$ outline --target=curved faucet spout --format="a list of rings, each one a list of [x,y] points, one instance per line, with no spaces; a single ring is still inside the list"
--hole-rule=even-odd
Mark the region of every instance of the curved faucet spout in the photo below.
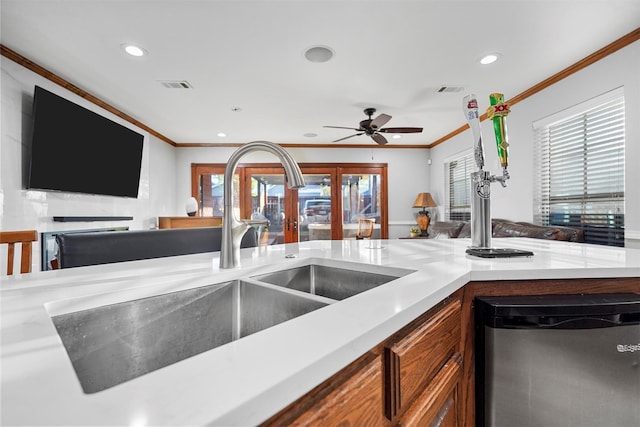
[[[225,269],[236,268],[239,264],[240,243],[243,236],[250,226],[259,222],[248,220],[237,220],[233,212],[233,180],[236,168],[241,158],[248,153],[255,151],[267,151],[278,157],[285,170],[287,184],[289,188],[300,188],[305,186],[304,177],[298,165],[290,154],[277,144],[266,141],[253,141],[242,146],[232,154],[225,169],[224,178],[224,206],[222,230],[222,237],[220,259],[220,268]]]

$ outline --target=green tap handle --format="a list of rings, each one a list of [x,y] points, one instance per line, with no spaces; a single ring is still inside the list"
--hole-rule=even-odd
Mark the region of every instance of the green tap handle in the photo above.
[[[504,170],[508,165],[508,145],[507,136],[506,117],[510,111],[508,104],[504,103],[504,96],[500,93],[493,93],[489,95],[491,105],[487,110],[487,117],[493,121],[494,131],[496,140],[498,155],[501,165]]]

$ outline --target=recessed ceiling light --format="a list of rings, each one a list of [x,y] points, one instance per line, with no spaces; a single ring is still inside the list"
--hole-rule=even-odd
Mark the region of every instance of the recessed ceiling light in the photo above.
[[[484,65],[487,65],[492,63],[498,60],[501,54],[497,53],[491,53],[481,58],[480,63]]]
[[[401,137],[401,135],[395,134],[391,137],[394,139],[400,139]]]
[[[227,134],[223,132],[221,132],[217,133],[217,136],[220,137],[226,137],[227,135]]]
[[[143,48],[133,44],[124,44],[120,46],[124,49],[124,51],[130,55],[138,57],[143,56],[147,54],[147,51]]]
[[[315,46],[306,50],[304,54],[306,59],[311,62],[318,63],[323,63],[331,60],[334,55],[334,53],[332,49],[328,47],[324,46]]]
[[[310,133],[312,132],[303,134],[303,136],[310,138],[316,137],[319,135],[315,133]]]

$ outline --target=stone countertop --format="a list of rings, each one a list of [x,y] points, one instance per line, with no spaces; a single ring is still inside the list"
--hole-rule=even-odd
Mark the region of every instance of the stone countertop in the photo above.
[[[219,270],[219,253],[210,253],[33,273],[1,278],[1,425],[77,425],[144,426],[255,425],[267,419],[471,280],[493,280],[637,277],[640,290],[640,250],[521,238],[495,239],[494,246],[526,249],[536,253],[532,258],[478,259],[464,254],[470,239],[434,239],[317,241],[243,249],[240,269]],[[356,263],[363,270],[386,266],[416,271],[368,291],[97,393],[84,394],[50,316],[226,281],[303,264],[311,259]]]

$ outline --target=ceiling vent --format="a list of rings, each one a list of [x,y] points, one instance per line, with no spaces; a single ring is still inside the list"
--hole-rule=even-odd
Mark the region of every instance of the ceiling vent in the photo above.
[[[191,89],[193,88],[191,84],[185,80],[180,81],[174,80],[163,80],[159,82],[166,88],[173,89]]]
[[[437,93],[455,93],[462,92],[465,88],[461,86],[449,86],[443,85],[436,90]]]

